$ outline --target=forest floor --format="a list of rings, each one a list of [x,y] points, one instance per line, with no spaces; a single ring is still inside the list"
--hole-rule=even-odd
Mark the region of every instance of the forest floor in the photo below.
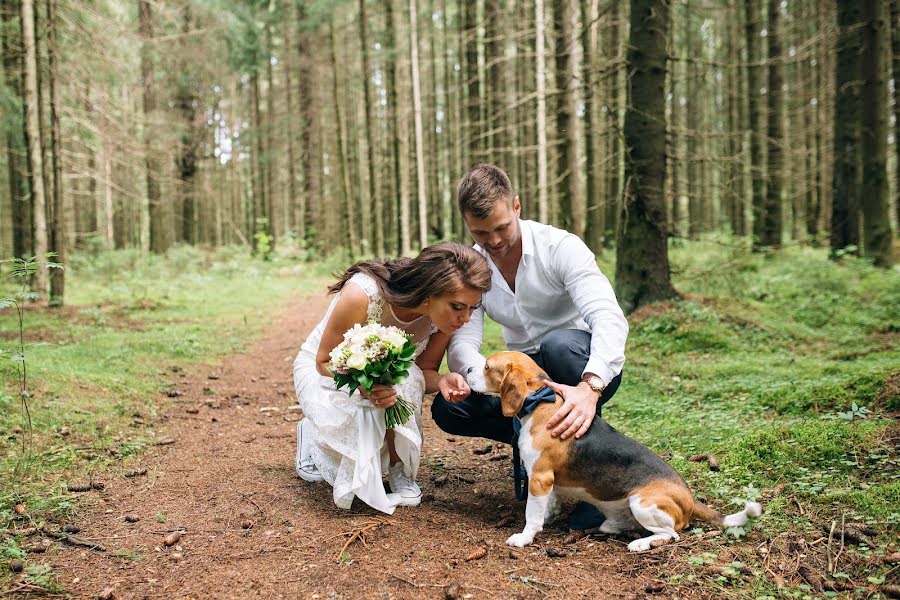
[[[423,408],[422,505],[384,516],[357,501],[349,512],[334,507],[329,485],[304,483],[294,473],[295,427],[299,417],[290,370],[298,345],[323,316],[329,299],[320,292],[326,276],[287,264],[193,268],[174,278],[141,270],[152,284],[98,282],[78,307],[53,317],[31,308],[29,353],[34,434],[30,475],[18,475],[18,445],[23,436],[12,395],[0,396],[0,476],[13,475],[0,492],[0,597],[65,596],[83,598],[638,598],[885,598],[897,589],[899,473],[897,466],[900,328],[894,299],[900,278],[854,265],[813,269],[820,256],[803,254],[778,263],[752,257],[751,269],[731,268],[728,280],[705,278],[690,286],[691,262],[681,262],[685,301],[657,305],[632,315],[627,380],[603,413],[614,425],[650,446],[683,473],[698,497],[726,513],[748,498],[758,499],[767,511],[753,526],[725,532],[697,527],[684,530],[680,541],[639,554],[627,552],[628,537],[570,535],[564,517],[548,526],[527,549],[509,549],[504,540],[524,526],[524,504],[513,500],[509,446],[444,434],[431,422],[429,398]],[[496,324],[487,324],[484,353],[502,345]],[[691,458],[712,452],[720,459],[721,472]]]
[[[510,550],[503,541],[524,525],[524,505],[512,500],[509,448],[477,439],[454,438],[443,433],[426,417],[423,467],[419,477],[426,499],[420,507],[399,509],[391,516],[380,514],[357,501],[350,512],[334,507],[329,485],[305,483],[294,475],[295,425],[298,418],[289,371],[297,346],[325,312],[324,298],[303,299],[304,310],[281,317],[251,351],[227,357],[212,374],[206,365],[171,373],[171,389],[180,395],[162,402],[157,427],[163,442],[135,460],[94,478],[104,487],[81,493],[77,535],[103,548],[59,543],[45,556],[59,577],[59,587],[76,596],[111,596],[116,598],[203,597],[415,598],[426,597],[635,597],[648,589],[666,594],[660,575],[671,576],[670,558],[709,540],[692,539],[642,555],[628,554],[624,539],[569,539],[563,522],[538,537],[535,546]],[[709,597],[710,591],[679,592],[682,597]],[[179,541],[166,547],[166,535],[180,531]]]

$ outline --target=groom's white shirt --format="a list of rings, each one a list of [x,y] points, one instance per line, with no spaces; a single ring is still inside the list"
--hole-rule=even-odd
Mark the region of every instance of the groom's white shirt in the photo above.
[[[600,270],[590,249],[575,235],[548,225],[519,219],[522,241],[522,255],[516,276],[514,294],[485,250],[477,244],[473,247],[487,258],[492,274],[492,287],[484,296],[482,306],[473,312],[471,320],[451,337],[448,353],[449,370],[465,374],[467,367],[483,368],[484,358],[480,353],[483,336],[484,313],[500,324],[505,342],[510,350],[532,353],[537,351],[544,336],[552,331],[562,329],[578,329],[591,333],[591,354],[584,371],[596,374],[607,384],[621,372],[625,360],[624,350],[629,328],[609,281]]]

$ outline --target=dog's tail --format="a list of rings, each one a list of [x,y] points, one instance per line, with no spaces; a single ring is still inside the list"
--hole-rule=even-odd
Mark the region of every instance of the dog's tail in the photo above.
[[[722,528],[740,526],[744,524],[752,517],[759,517],[762,513],[762,506],[756,502],[748,502],[743,510],[730,515],[724,515],[700,502],[695,499],[693,509],[693,517]]]

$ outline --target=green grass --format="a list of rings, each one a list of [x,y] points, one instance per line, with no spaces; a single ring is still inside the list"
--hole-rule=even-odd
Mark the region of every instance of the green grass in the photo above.
[[[320,293],[338,262],[304,263],[282,255],[271,261],[251,260],[241,248],[224,249],[212,255],[189,247],[177,247],[163,257],[143,256],[133,250],[76,255],[66,266],[67,306],[59,310],[25,307],[25,347],[32,431],[28,452],[23,452],[22,441],[28,439],[26,422],[18,392],[15,363],[7,358],[16,351],[18,324],[13,309],[0,310],[0,382],[0,526],[8,526],[14,519],[13,506],[26,503],[31,520],[63,520],[73,508],[70,495],[65,492],[65,482],[85,480],[91,473],[140,452],[155,436],[152,424],[133,426],[134,415],[154,417],[171,373],[189,364],[215,364],[220,356],[247,348],[273,315],[278,315],[289,295]],[[0,297],[17,291],[4,282]]]

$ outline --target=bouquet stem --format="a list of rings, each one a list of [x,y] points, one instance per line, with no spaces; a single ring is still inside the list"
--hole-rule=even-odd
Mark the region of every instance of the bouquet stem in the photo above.
[[[385,409],[385,425],[387,429],[392,429],[398,425],[402,425],[406,423],[415,410],[415,406],[398,395],[396,403],[392,406]]]

